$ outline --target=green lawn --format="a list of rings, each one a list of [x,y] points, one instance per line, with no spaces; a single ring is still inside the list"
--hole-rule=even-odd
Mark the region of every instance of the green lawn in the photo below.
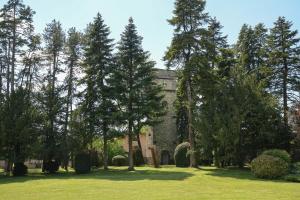
[[[123,168],[112,168],[108,173],[101,170],[85,175],[77,175],[73,173],[62,173],[55,175],[44,175],[38,172],[33,172],[27,177],[16,178],[0,176],[0,200],[108,200],[114,199],[117,200],[164,200],[168,199],[175,200],[241,200],[300,200],[300,184],[280,181],[266,181],[253,178],[249,171],[216,169],[215,168],[189,169],[185,169],[170,167],[155,169],[148,167],[140,167],[134,172],[128,172]]]

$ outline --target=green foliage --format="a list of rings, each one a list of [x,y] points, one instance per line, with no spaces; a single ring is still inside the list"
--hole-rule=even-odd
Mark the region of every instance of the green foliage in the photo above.
[[[297,163],[293,163],[291,166],[291,173],[296,174],[300,174],[300,162],[295,162]]]
[[[12,174],[13,172],[13,176],[23,176],[27,174],[28,173],[28,169],[26,165],[23,163],[19,162],[14,164]]]
[[[176,148],[174,154],[174,159],[176,167],[188,167],[190,164],[190,160],[187,154],[188,154],[190,148],[190,144],[187,142],[186,142],[179,144]]]
[[[112,159],[112,162],[113,166],[124,166],[128,164],[128,160],[127,157],[120,155],[116,155],[118,156],[114,156]]]
[[[125,28],[125,30],[121,35],[121,39],[117,46],[116,61],[117,59],[116,67],[113,74],[113,90],[115,97],[120,108],[116,115],[121,123],[127,127],[123,132],[129,135],[129,143],[132,143],[133,134],[139,134],[140,129],[144,126],[148,125],[152,125],[159,122],[159,117],[164,114],[164,106],[162,102],[163,96],[161,93],[162,89],[155,81],[154,70],[155,63],[150,60],[150,54],[142,49],[142,37],[138,35],[137,30],[132,18],[130,18],[128,24]],[[129,169],[132,170],[134,165],[133,160],[133,152],[132,145],[129,145]]]
[[[286,162],[289,166],[291,163],[291,157],[289,153],[285,150],[275,149],[269,149],[271,150],[267,150],[262,153],[263,155],[267,155],[279,158]]]
[[[136,166],[140,166],[144,164],[145,164],[144,161],[143,155],[141,150],[140,149],[136,149],[133,154],[134,165]]]
[[[287,163],[283,160],[281,158],[275,157],[268,155],[260,155],[251,162],[251,169],[254,175],[260,178],[273,179],[281,177],[287,174],[289,169],[289,167]]]
[[[79,174],[89,173],[91,170],[91,159],[90,154],[86,153],[78,153],[75,157],[75,164],[74,168],[76,173]]]
[[[125,153],[124,149],[122,145],[122,141],[120,140],[113,140],[108,143],[108,157],[109,163],[112,163],[112,159],[114,156],[121,155],[125,155]]]
[[[270,31],[270,35],[268,39],[268,46],[270,50],[269,55],[269,65],[272,71],[272,78],[270,81],[270,89],[274,95],[279,96],[283,115],[283,119],[286,133],[282,139],[285,143],[286,147],[284,148],[289,148],[291,137],[289,130],[289,117],[288,115],[290,102],[298,102],[299,98],[299,64],[300,60],[299,56],[300,52],[300,39],[298,36],[298,31],[293,29],[293,23],[285,19],[285,17],[279,17],[277,21],[274,23],[274,27]]]

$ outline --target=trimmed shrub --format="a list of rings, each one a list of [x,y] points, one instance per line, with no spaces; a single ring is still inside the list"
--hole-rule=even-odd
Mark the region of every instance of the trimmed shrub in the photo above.
[[[113,166],[126,166],[127,164],[127,159],[126,157],[121,155],[116,155],[118,156],[114,156],[112,159],[112,162]]]
[[[143,154],[142,156],[142,151],[139,149],[138,149],[133,152],[133,157],[134,165],[136,166],[140,166],[144,164],[145,164],[144,161]]]
[[[291,157],[287,151],[278,149],[270,149],[272,150],[267,150],[263,152],[263,155],[267,155],[279,158],[281,159],[290,165],[291,163]]]
[[[44,172],[53,173],[57,172],[59,170],[60,162],[56,160],[51,160],[53,161],[44,162],[43,165],[43,170]]]
[[[179,144],[176,148],[174,154],[174,160],[177,168],[178,167],[188,167],[190,164],[190,160],[188,155],[187,155],[190,148],[190,144],[187,142],[186,142]]]
[[[91,167],[95,167],[98,168],[102,166],[103,165],[103,161],[102,157],[101,157],[99,152],[97,151],[90,151],[90,155],[91,161],[90,160],[91,164]]]
[[[124,155],[125,153],[124,149],[122,145],[122,141],[118,140],[113,140],[108,143],[108,158],[109,164],[112,164],[112,158],[115,156],[120,155]]]
[[[291,166],[291,173],[294,174],[299,174],[300,176],[300,162],[295,162],[297,163],[293,163]]]
[[[13,172],[13,176],[23,176],[27,174],[28,173],[28,169],[26,165],[24,163],[18,162],[20,163],[15,163],[13,169],[12,174]]]
[[[283,160],[277,157],[275,157],[268,155],[260,155],[251,162],[251,169],[255,176],[260,178],[273,179],[278,178],[287,174],[288,172],[289,167],[287,163]]]
[[[80,153],[75,156],[75,164],[74,168],[76,173],[80,174],[89,173],[91,170],[91,159],[90,154],[86,153]]]

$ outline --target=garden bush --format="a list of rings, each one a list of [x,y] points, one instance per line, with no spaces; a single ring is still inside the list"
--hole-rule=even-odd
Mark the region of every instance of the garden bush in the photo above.
[[[187,142],[186,142],[179,144],[176,148],[174,154],[174,160],[177,168],[178,167],[188,167],[190,164],[190,160],[187,154],[190,148],[190,144]]]
[[[28,169],[26,165],[24,163],[18,162],[19,163],[15,163],[13,169],[12,174],[13,172],[13,176],[23,176],[27,174],[28,173]]]
[[[300,176],[300,162],[295,162],[297,163],[293,163],[291,166],[291,173],[295,174],[299,174]]]
[[[79,174],[88,173],[91,171],[91,159],[90,154],[86,153],[80,153],[75,156],[75,172]]]
[[[260,178],[273,179],[278,178],[287,174],[289,168],[288,163],[287,163],[283,160],[277,157],[274,157],[269,155],[265,155],[263,154],[254,159],[251,163],[251,169],[255,176]]]
[[[43,170],[44,172],[53,173],[57,172],[59,170],[60,162],[56,160],[51,160],[53,161],[44,162],[43,165]]]
[[[90,155],[91,161],[90,160],[91,164],[91,167],[95,167],[98,168],[102,166],[103,166],[103,160],[99,152],[94,150],[92,151],[90,151]]]
[[[113,166],[126,166],[127,164],[127,157],[120,155],[116,155],[118,156],[114,156],[112,159],[112,162]]]
[[[136,166],[140,166],[144,164],[145,164],[144,161],[143,154],[142,156],[142,151],[139,149],[138,149],[134,151],[133,154],[134,165]]]
[[[108,143],[108,158],[109,164],[112,164],[112,158],[115,156],[120,155],[124,155],[125,153],[124,149],[122,145],[122,141],[118,140],[113,140]]]
[[[267,155],[279,158],[281,159],[290,165],[291,163],[291,157],[287,151],[278,149],[270,149],[272,150],[267,150],[263,152],[263,155]]]

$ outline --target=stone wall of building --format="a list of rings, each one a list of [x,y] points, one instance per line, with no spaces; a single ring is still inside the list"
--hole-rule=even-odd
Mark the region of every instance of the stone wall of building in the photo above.
[[[156,73],[156,82],[163,87],[164,100],[167,104],[167,110],[166,115],[162,117],[161,122],[153,127],[149,128],[146,133],[141,134],[140,137],[142,148],[142,152],[144,157],[148,164],[153,164],[153,161],[151,149],[154,149],[157,154],[157,158],[160,164],[171,164],[173,159],[173,155],[177,144],[176,121],[176,117],[175,113],[174,102],[176,99],[176,72],[169,70],[157,69],[155,73]],[[128,152],[128,137],[126,136],[123,141],[123,147],[126,152]],[[135,149],[139,147],[137,141],[133,141],[133,148]]]
[[[166,115],[162,118],[162,122],[159,124],[153,127],[153,143],[156,147],[159,159],[161,162],[161,164],[166,164],[170,163],[173,159],[174,150],[175,150],[177,143],[176,120],[175,110],[174,106],[174,102],[176,99],[176,89],[177,85],[176,79],[177,81],[176,71],[164,70],[160,69],[156,71],[157,83],[163,86],[164,99],[167,103],[167,111]]]

